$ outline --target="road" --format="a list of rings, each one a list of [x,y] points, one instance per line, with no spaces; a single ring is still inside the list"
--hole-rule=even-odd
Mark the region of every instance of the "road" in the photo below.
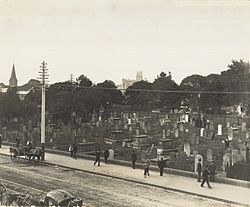
[[[58,189],[64,189],[75,195],[83,198],[87,207],[93,206],[98,207],[149,207],[159,206],[160,207],[197,207],[222,207],[237,206],[230,204],[180,193],[169,191],[159,188],[152,187],[144,185],[103,176],[91,174],[76,170],[71,170],[61,167],[44,165],[42,164],[30,163],[26,160],[21,160],[17,163],[11,163],[9,157],[0,155],[0,174],[3,182],[10,191],[12,190],[29,194],[33,200],[39,200],[42,194],[51,190]]]

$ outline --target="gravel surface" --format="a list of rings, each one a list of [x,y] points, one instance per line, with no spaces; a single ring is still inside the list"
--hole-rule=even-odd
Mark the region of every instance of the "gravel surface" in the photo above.
[[[201,207],[222,207],[237,206],[213,200],[201,198],[198,197],[157,188],[135,183],[87,173],[75,170],[71,170],[55,166],[50,166],[34,163],[30,163],[26,160],[21,160],[17,163],[11,163],[9,157],[0,155],[0,165],[1,163],[0,174],[3,182],[9,190],[27,193],[31,196],[32,200],[38,201],[46,192],[56,189],[64,189],[76,196],[83,198],[85,206],[106,207],[152,207],[156,206],[163,207]]]

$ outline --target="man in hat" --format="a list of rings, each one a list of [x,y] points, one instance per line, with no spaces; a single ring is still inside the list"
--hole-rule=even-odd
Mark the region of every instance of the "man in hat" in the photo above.
[[[201,179],[202,168],[201,159],[200,157],[198,160],[198,162],[196,170],[198,174],[197,177],[197,182],[201,182],[200,178]]]
[[[204,184],[206,182],[209,188],[211,188],[210,184],[209,183],[209,175],[208,166],[207,164],[202,174],[203,178],[201,185],[202,188]]]
[[[209,169],[210,177],[210,181],[213,182],[214,182],[216,172],[214,171],[216,171],[216,167],[214,161],[212,160],[211,166],[210,164],[208,171]]]
[[[144,177],[145,179],[147,174],[149,176],[150,175],[149,172],[149,167],[150,165],[149,160],[146,160],[146,161],[144,165]]]
[[[137,159],[137,156],[134,150],[133,151],[131,155],[132,166],[134,170],[135,168],[135,163]]]
[[[160,171],[160,176],[163,176],[163,172],[165,167],[166,167],[166,164],[163,158],[164,157],[162,157],[158,164]]]

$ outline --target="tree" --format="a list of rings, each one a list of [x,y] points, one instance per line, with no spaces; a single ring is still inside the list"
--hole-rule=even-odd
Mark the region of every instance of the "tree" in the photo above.
[[[130,106],[142,109],[148,109],[151,107],[152,103],[152,92],[147,91],[150,90],[152,90],[152,83],[150,83],[147,81],[141,80],[143,81],[136,82],[132,85],[127,88],[125,94],[125,98],[126,104],[132,105]]]
[[[80,86],[91,87],[93,83],[92,82],[91,80],[84,75],[80,75],[77,79],[77,82]]]
[[[162,90],[162,92],[155,93],[153,97],[152,97],[154,101],[154,106],[158,108],[162,108],[171,109],[180,108],[181,96],[179,93],[173,93],[173,91],[177,91],[179,90],[179,86],[172,80],[172,77],[170,71],[168,76],[165,74],[167,73],[161,72],[157,79],[156,78],[152,84],[152,88],[156,90]],[[166,91],[172,91],[171,93]]]

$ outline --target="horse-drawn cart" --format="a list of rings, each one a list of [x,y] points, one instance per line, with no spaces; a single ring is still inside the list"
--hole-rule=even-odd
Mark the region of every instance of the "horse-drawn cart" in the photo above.
[[[39,148],[32,147],[28,146],[23,146],[19,147],[10,147],[10,157],[13,163],[14,162],[18,161],[21,157],[31,160],[32,158],[34,161],[35,157],[39,163],[42,154],[42,150]]]

